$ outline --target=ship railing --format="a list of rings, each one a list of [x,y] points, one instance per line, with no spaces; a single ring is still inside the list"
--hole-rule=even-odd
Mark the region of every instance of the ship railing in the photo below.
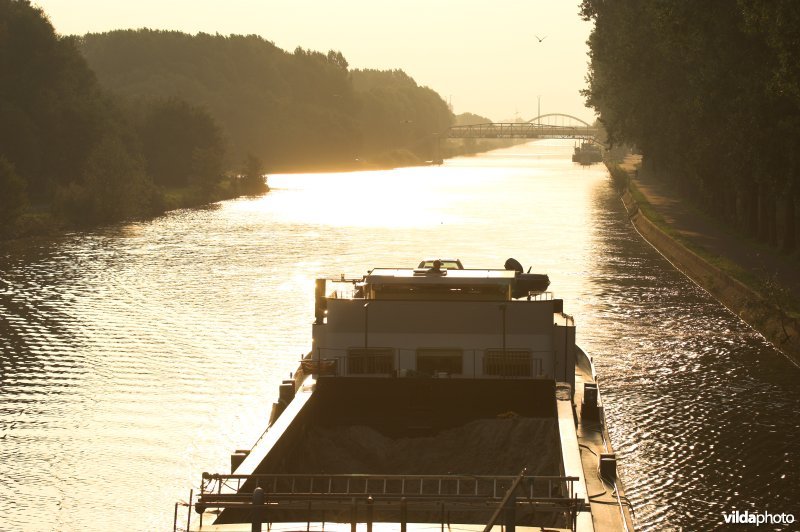
[[[333,289],[329,291],[326,297],[330,299],[363,299],[363,279],[347,279],[343,277],[338,279],[326,279],[330,282]]]
[[[345,299],[349,300],[358,299],[365,299],[363,291],[357,287],[351,286],[335,288],[325,296],[329,299]],[[555,297],[553,291],[546,291],[542,292],[538,291],[532,291],[527,293],[527,295],[520,296],[518,299],[524,298],[528,301],[552,301]]]
[[[552,373],[552,351],[541,351],[509,347],[499,347],[483,349],[417,349],[382,347],[344,349],[338,348],[316,348],[304,362],[306,373],[325,376],[359,376],[465,378],[530,379],[545,377]],[[427,361],[435,360],[437,366],[421,367]],[[421,350],[426,353],[420,356]]]
[[[554,299],[554,293],[551,291],[546,291],[542,292],[529,292],[527,296],[527,301],[549,301]]]
[[[346,519],[361,522],[372,519],[370,512],[374,511],[376,520],[403,520],[409,513],[428,522],[449,522],[451,516],[483,523],[491,521],[508,524],[509,516],[544,516],[552,514],[567,527],[575,527],[577,512],[584,509],[586,502],[576,496],[573,486],[578,477],[562,476],[533,476],[522,473],[516,476],[458,475],[352,475],[266,474],[241,475],[204,473],[200,490],[193,504],[195,511],[201,515],[208,510],[238,509],[247,511],[264,510],[264,522],[297,521],[300,516],[310,521],[341,520],[343,509],[350,509]],[[500,513],[504,520],[497,521]]]
[[[464,495],[501,497],[518,478],[517,476],[475,475],[381,475],[359,474],[219,474],[203,473],[199,496],[228,494],[239,495],[246,482],[250,492],[257,487],[264,489],[266,493],[290,495],[303,494],[349,495],[358,494],[440,495],[448,494],[457,496]],[[519,485],[529,491],[529,497],[533,498],[537,494],[573,496],[573,483],[578,477],[560,476],[523,475]]]
[[[363,296],[359,295],[355,288],[351,287],[346,287],[344,288],[338,288],[330,292],[327,296],[327,298],[332,299],[363,299]]]

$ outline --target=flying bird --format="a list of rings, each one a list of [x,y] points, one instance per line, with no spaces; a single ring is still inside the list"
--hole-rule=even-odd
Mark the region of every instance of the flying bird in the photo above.
[[[535,35],[536,39],[541,43],[543,40],[547,38],[546,34],[545,36],[540,38],[538,35]]]

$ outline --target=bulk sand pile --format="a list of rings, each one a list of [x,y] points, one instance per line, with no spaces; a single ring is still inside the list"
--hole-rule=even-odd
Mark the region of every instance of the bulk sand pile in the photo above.
[[[528,475],[559,475],[560,447],[555,419],[513,417],[475,420],[457,428],[443,430],[433,436],[390,439],[374,429],[364,426],[322,427],[310,427],[292,449],[284,462],[288,468],[284,473],[327,474],[417,474],[432,475],[461,474],[484,475],[517,475],[524,466]]]

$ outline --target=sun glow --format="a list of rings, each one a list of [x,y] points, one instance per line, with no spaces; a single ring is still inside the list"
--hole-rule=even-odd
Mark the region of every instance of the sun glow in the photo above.
[[[456,206],[460,197],[458,190],[471,184],[470,171],[447,172],[443,178],[441,167],[351,172],[336,174],[283,174],[270,176],[269,180],[272,191],[260,202],[260,208],[272,209],[276,218],[287,223],[344,227],[427,227],[458,222],[462,217]],[[459,181],[453,192],[439,193],[439,188],[452,188],[455,180]],[[305,194],[291,194],[291,191],[301,189]],[[440,182],[431,184],[432,179]],[[432,187],[438,193],[431,193]],[[343,190],[350,192],[343,195]]]

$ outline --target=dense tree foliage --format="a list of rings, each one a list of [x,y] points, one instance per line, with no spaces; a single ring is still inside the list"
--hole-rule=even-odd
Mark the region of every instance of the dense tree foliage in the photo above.
[[[221,130],[211,116],[201,108],[195,107],[182,100],[172,98],[154,102],[149,106],[139,127],[143,153],[147,162],[148,173],[158,185],[186,187],[196,182],[207,188],[214,186],[222,173],[225,150]]]
[[[67,184],[82,174],[90,151],[102,134],[104,109],[105,105],[92,74],[71,39],[59,39],[40,10],[32,7],[27,1],[0,0],[0,70],[2,77],[0,88],[0,154],[15,167],[16,173],[27,182],[27,193],[35,200],[43,199],[52,188],[49,184]]]
[[[583,17],[596,23],[589,40],[591,61],[586,94],[588,104],[597,110],[611,142],[632,144],[643,150],[645,166],[662,178],[673,180],[684,193],[727,222],[764,241],[791,250],[796,247],[797,205],[800,193],[800,157],[797,152],[800,129],[800,3],[787,0],[715,0],[704,2],[685,0],[662,0],[657,2],[584,0],[581,7]]]
[[[69,220],[78,223],[105,223],[150,212],[156,203],[156,192],[150,179],[145,173],[143,161],[130,151],[118,137],[108,136],[95,144],[86,162],[86,167],[81,178],[55,190],[55,209]]]
[[[5,225],[17,218],[27,205],[26,189],[26,182],[16,173],[12,164],[5,157],[0,156],[0,227]]]
[[[348,70],[349,64],[339,51],[325,53],[298,48],[290,54],[258,36],[187,35],[179,32],[153,31],[144,29],[85,35],[81,40],[81,49],[103,85],[115,92],[134,99],[179,97],[208,109],[222,127],[230,141],[232,160],[239,161],[252,154],[264,160],[268,170],[351,164],[356,160],[382,162],[392,152],[404,150],[421,159],[430,159],[433,134],[448,128],[454,118],[446,104],[433,90],[420,86],[402,71]]]
[[[248,154],[245,159],[240,179],[241,188],[243,193],[248,194],[257,194],[267,191],[269,188],[266,181],[264,165],[263,161],[258,157],[252,154]]]
[[[407,149],[426,160],[433,157],[433,138],[435,134],[443,131],[451,125],[454,118],[446,104],[437,93],[426,87],[419,87],[413,79],[402,71],[356,70],[352,72],[352,82],[360,101],[359,122],[364,140],[363,149],[366,154],[382,153],[393,149],[402,148]]]
[[[76,39],[57,36],[43,12],[25,0],[0,0],[0,165],[0,233],[14,234],[13,224],[29,203],[62,215],[69,223],[100,223],[156,212],[163,203],[157,184],[195,186],[208,191],[220,180],[225,146],[219,130],[207,112],[177,101],[147,103],[131,108],[122,106],[110,95],[103,91],[76,45]],[[153,141],[162,143],[154,148]]]
[[[455,116],[455,121],[454,125],[472,125],[479,124],[492,123],[493,121],[486,117],[472,113],[466,112]]]
[[[346,58],[338,51],[324,53],[298,48],[290,53],[257,36],[186,35],[182,33],[144,30],[91,34],[81,38],[58,36],[43,12],[28,0],[0,0],[0,233],[19,234],[21,213],[50,213],[70,223],[100,223],[149,214],[168,208],[244,193],[258,193],[267,189],[262,175],[268,170],[342,166],[411,164],[435,157],[435,135],[450,126],[454,117],[445,102],[432,89],[421,87],[402,71],[350,70]]]

